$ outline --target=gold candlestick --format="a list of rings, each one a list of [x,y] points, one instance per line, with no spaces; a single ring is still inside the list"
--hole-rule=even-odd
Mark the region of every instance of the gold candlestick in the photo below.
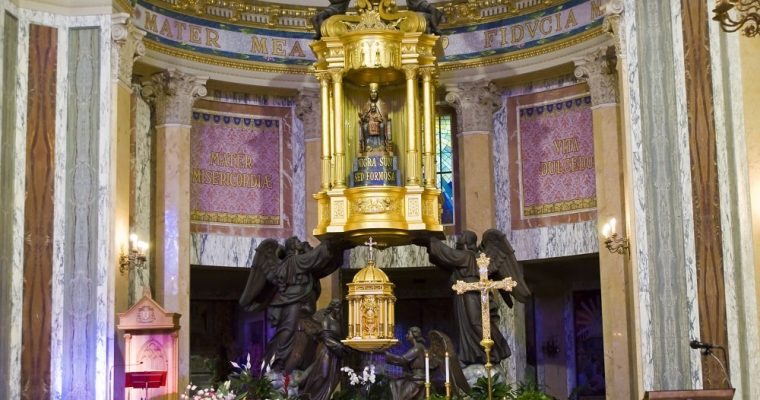
[[[480,343],[483,347],[485,351],[486,361],[485,367],[487,376],[488,388],[488,399],[492,400],[492,384],[491,369],[492,365],[490,361],[490,354],[491,348],[494,344],[493,340],[489,339],[483,339]]]
[[[426,382],[425,385],[425,396],[426,400],[429,400],[430,398],[430,389],[431,385],[430,382]]]
[[[451,399],[451,386],[450,382],[446,382],[445,385],[446,399],[449,400]]]

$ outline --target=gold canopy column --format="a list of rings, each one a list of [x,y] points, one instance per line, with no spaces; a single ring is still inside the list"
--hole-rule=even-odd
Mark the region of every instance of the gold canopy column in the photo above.
[[[189,366],[190,296],[189,289],[190,267],[190,221],[189,217],[190,195],[190,138],[192,106],[196,98],[206,95],[206,77],[197,77],[173,69],[156,74],[144,86],[144,94],[152,95],[155,106],[156,134],[156,212],[155,255],[156,299],[167,311],[181,314],[179,337],[179,388],[184,388],[189,380]]]
[[[423,79],[423,116],[424,130],[423,163],[425,167],[424,180],[424,184],[425,188],[436,189],[436,161],[434,144],[435,132],[433,131],[434,123],[433,87],[432,83],[433,68],[422,68],[421,71]]]
[[[321,180],[321,186],[320,190],[324,192],[330,189],[331,185],[331,137],[330,132],[332,116],[330,110],[331,99],[330,98],[330,75],[327,73],[320,73],[318,77],[320,84],[321,114],[321,169],[322,173]]]
[[[623,149],[622,136],[619,129],[617,87],[617,80],[608,55],[608,50],[606,46],[575,62],[575,76],[588,84],[591,92],[595,161],[597,209],[597,218],[598,230],[613,217],[620,222],[620,227],[625,227],[624,191],[623,182],[620,178],[623,174]],[[619,295],[628,292],[629,283],[627,277],[630,266],[628,257],[609,252],[600,244],[599,258],[602,299],[604,305],[602,322],[605,354],[604,366],[607,396],[611,398],[631,398],[631,358],[628,319],[619,317],[625,315],[633,315],[633,309],[628,295]]]
[[[333,187],[341,189],[346,187],[345,156],[345,140],[343,130],[343,90],[342,73],[341,69],[331,70],[331,75],[333,83],[333,96],[334,136],[333,140],[334,146],[334,166]]]
[[[417,122],[417,98],[416,94],[417,90],[417,72],[418,68],[415,66],[404,66],[406,81],[407,134],[406,169],[406,186],[416,186],[420,185],[420,159],[417,144],[419,128]]]

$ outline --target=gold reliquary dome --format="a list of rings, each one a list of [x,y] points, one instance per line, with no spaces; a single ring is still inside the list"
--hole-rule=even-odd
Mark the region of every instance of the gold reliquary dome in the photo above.
[[[348,337],[341,341],[348,346],[360,351],[368,352],[381,351],[394,345],[399,341],[394,337],[395,299],[393,292],[394,285],[383,271],[375,266],[372,245],[375,244],[370,237],[369,242],[370,247],[368,264],[356,274],[352,282],[348,284]]]
[[[358,272],[355,276],[352,281],[353,284],[364,283],[390,283],[389,279],[385,273],[380,269],[376,267],[374,261],[370,260],[365,267]],[[392,287],[393,285],[391,282],[390,284]]]

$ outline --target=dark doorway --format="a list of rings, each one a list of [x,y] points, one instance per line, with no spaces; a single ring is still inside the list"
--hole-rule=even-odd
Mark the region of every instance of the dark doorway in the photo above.
[[[574,257],[524,262],[525,279],[534,294],[530,304],[526,305],[526,338],[529,375],[552,396],[559,398],[584,399],[603,399],[605,394],[604,377],[604,359],[602,329],[602,318],[598,254]]]
[[[191,381],[198,385],[209,384],[215,373],[224,376],[229,371],[230,361],[245,362],[249,353],[252,365],[260,365],[267,339],[267,334],[265,312],[252,313],[246,312],[237,304],[244,289],[250,270],[249,268],[238,268],[203,266],[191,266],[190,301],[190,365]]]

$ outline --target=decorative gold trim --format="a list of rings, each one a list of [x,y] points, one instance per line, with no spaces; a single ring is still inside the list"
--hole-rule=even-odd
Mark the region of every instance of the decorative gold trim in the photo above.
[[[520,60],[542,55],[576,45],[601,35],[605,34],[601,25],[581,34],[559,41],[502,55],[463,61],[458,60],[454,61],[445,61],[439,62],[439,71],[451,71],[469,68],[474,68]]]
[[[120,11],[126,12],[132,15],[133,7],[129,0],[115,0],[116,6],[115,8]]]
[[[203,54],[165,45],[149,39],[144,39],[144,43],[147,49],[155,51],[173,57],[181,58],[200,63],[223,67],[259,72],[286,73],[297,75],[302,75],[309,74],[312,69],[311,65],[307,66],[293,65],[287,65],[271,63],[265,63],[253,61],[235,60],[230,58]]]
[[[597,201],[595,197],[578,199],[546,204],[537,205],[524,207],[523,212],[523,216],[541,216],[545,215],[570,212],[571,211],[577,211],[596,207]]]
[[[165,45],[146,38],[144,42],[147,49],[171,56],[205,64],[223,67],[259,72],[286,73],[296,75],[302,75],[309,74],[313,71],[312,66],[288,65],[229,59],[231,58],[203,54]],[[470,68],[474,68],[520,60],[549,53],[576,45],[604,34],[601,26],[565,40],[515,52],[500,56],[464,61],[455,61],[441,62],[438,67],[442,71],[453,71]]]
[[[311,19],[321,7],[302,6],[260,1],[253,2],[242,0],[144,0],[149,4],[186,15],[223,23],[234,23],[241,26],[298,32],[313,31]],[[566,3],[571,0],[544,0],[523,8],[516,8],[514,0],[452,0],[433,4],[446,15],[446,22],[442,25],[444,29],[478,25],[519,15],[523,15],[557,6]],[[294,19],[304,19],[304,25],[282,24],[280,19],[292,21]],[[483,16],[484,10],[490,10],[487,16]],[[128,0],[117,0],[118,4]]]
[[[258,225],[280,225],[281,220],[279,215],[257,215],[239,214],[219,212],[191,211],[190,218],[192,222],[211,222],[233,224]]]

